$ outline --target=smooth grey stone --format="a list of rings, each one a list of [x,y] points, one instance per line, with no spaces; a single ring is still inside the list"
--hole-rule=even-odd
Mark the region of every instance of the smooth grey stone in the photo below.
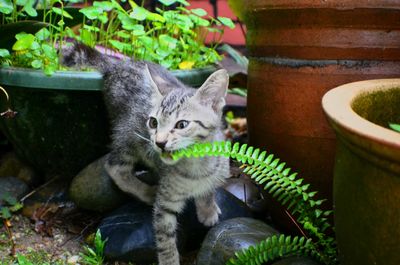
[[[76,204],[80,208],[102,212],[114,209],[126,202],[129,197],[120,190],[118,188],[104,169],[105,155],[99,159],[91,163],[75,176],[70,185],[69,192],[70,197]]]
[[[224,188],[246,204],[250,209],[256,213],[261,213],[259,214],[265,215],[267,211],[267,203],[263,198],[261,194],[262,188],[258,186],[254,183],[252,181],[249,177],[245,176],[241,176],[238,178],[231,178],[227,179]]]
[[[310,258],[306,257],[288,257],[274,263],[271,265],[323,265],[320,263],[318,263]]]
[[[256,244],[270,236],[279,234],[279,232],[265,223],[255,219],[249,218],[234,218],[220,223],[209,231],[202,245],[197,257],[197,265],[224,265],[232,256],[233,258],[235,252]]]
[[[23,197],[29,190],[29,189],[28,185],[24,182],[20,180],[15,177],[11,177],[9,176],[7,177],[0,177],[0,204],[1,206],[4,202],[3,200],[6,196],[10,196],[16,199],[19,199]]]
[[[35,186],[39,184],[43,181],[42,177],[37,174],[32,168],[21,161],[13,152],[9,152],[1,157],[0,162],[0,177],[12,176],[17,178],[24,182],[30,186]]]
[[[108,238],[105,248],[105,254],[108,259],[130,261],[139,264],[148,264],[156,262],[156,252],[154,240],[154,232],[152,226],[152,207],[133,199],[131,202],[121,207],[102,220],[99,226],[103,238]],[[195,249],[199,247],[210,227],[206,227],[198,222],[193,201],[189,201],[187,204],[183,213],[178,216],[178,246],[181,253]],[[251,216],[251,213],[245,204],[224,189],[221,188],[217,190],[216,199],[218,204],[221,209],[220,221],[241,216]]]

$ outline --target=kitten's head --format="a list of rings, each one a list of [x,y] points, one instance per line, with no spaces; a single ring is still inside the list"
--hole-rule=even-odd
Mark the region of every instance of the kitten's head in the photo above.
[[[222,109],[225,104],[225,97],[228,85],[228,73],[224,70],[218,70],[211,75],[199,89],[195,90],[176,88],[163,95],[152,78],[150,72],[146,69],[147,74],[154,92],[153,105],[154,106],[148,117],[147,124],[153,147],[160,156],[162,161],[167,164],[173,164],[177,162],[172,159],[171,153],[180,149],[185,148],[197,142],[208,141],[213,141],[216,133],[219,132],[221,125]]]

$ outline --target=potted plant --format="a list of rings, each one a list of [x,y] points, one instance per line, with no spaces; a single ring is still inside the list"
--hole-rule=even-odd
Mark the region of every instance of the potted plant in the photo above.
[[[351,83],[334,88],[324,95],[322,102],[323,108],[330,124],[337,136],[337,140],[334,174],[334,213],[340,263],[344,265],[353,264],[361,264],[365,265],[380,264],[391,265],[400,264],[400,228],[398,224],[400,217],[399,205],[400,199],[400,133],[389,128],[390,123],[400,123],[400,79],[380,79]]]
[[[189,4],[183,0],[175,1],[169,0],[159,1],[164,5],[155,12],[149,11],[131,1],[122,7],[117,1],[94,1],[92,5],[79,8],[78,13],[83,15],[82,23],[73,29],[66,24],[74,18],[64,5],[63,0],[43,2],[41,11],[35,9],[30,1],[24,4],[15,1],[0,10],[3,24],[42,14],[40,28],[38,32],[21,29],[15,36],[17,41],[11,45],[11,50],[0,47],[0,61],[3,66],[0,70],[0,83],[9,93],[12,107],[19,113],[14,119],[2,119],[0,126],[18,154],[36,168],[50,175],[59,174],[72,177],[83,167],[106,152],[109,132],[101,92],[103,79],[99,73],[90,71],[84,72],[67,71],[59,63],[61,54],[60,49],[66,42],[66,38],[75,39],[93,47],[99,47],[106,52],[121,57],[134,57],[159,63],[172,70],[177,69],[176,75],[189,85],[198,86],[216,68],[208,67],[222,58],[215,50],[217,44],[208,48],[203,42],[207,33],[215,34],[216,38],[223,33],[222,25],[233,26],[233,22],[223,17],[216,19],[209,17],[203,9],[190,10],[185,7]],[[187,72],[193,68],[195,75],[191,77]],[[167,9],[173,4],[178,5],[176,9]],[[24,68],[26,67],[41,69],[45,71]]]

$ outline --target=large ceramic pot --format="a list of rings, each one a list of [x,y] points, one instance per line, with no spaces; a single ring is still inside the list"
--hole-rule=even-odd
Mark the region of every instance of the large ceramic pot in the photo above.
[[[243,2],[244,18],[247,28],[247,45],[250,63],[248,73],[248,102],[247,106],[249,133],[249,138],[252,145],[265,148],[285,161],[312,185],[313,189],[318,190],[321,197],[332,198],[332,174],[335,142],[334,135],[325,119],[320,103],[323,95],[331,88],[342,84],[360,80],[396,77],[400,75],[400,2],[396,0],[323,1],[317,0],[248,0]]]
[[[17,155],[42,173],[50,177],[57,175],[72,177],[84,167],[107,152],[109,140],[109,127],[101,92],[103,85],[102,76],[96,72],[57,72],[50,77],[45,75],[41,71],[15,68],[0,68],[0,83],[9,93],[12,108],[19,113],[13,119],[0,118],[0,128],[12,144]],[[215,69],[214,67],[188,71],[173,71],[173,74],[187,84],[196,87],[200,86]],[[5,109],[6,104],[4,97],[0,97],[0,110]]]
[[[336,232],[341,265],[400,265],[400,133],[388,129],[388,123],[400,123],[400,79],[383,79],[350,83],[331,90],[323,98],[323,107],[330,123],[337,136],[337,147],[334,172],[334,211]]]

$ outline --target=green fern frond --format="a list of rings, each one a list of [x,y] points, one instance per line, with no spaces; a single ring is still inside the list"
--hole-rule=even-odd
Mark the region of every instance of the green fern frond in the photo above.
[[[278,258],[295,255],[301,255],[318,256],[318,253],[315,249],[312,243],[311,239],[307,239],[304,237],[294,237],[282,235],[274,235],[262,241],[256,246],[250,246],[249,248],[236,253],[234,257],[229,260],[225,265],[244,265],[253,264],[260,265],[266,262],[274,260]]]
[[[178,159],[184,157],[220,156],[229,157],[243,164],[245,172],[275,198],[279,202],[294,216],[299,224],[306,230],[310,237],[314,239],[313,244],[320,252],[320,259],[326,264],[336,264],[336,247],[334,238],[328,236],[326,232],[331,226],[327,218],[333,211],[324,211],[318,208],[325,200],[315,200],[316,191],[309,191],[309,184],[303,184],[303,179],[297,178],[297,173],[291,172],[291,169],[286,167],[286,164],[272,154],[260,150],[246,144],[241,145],[238,143],[233,144],[230,142],[215,142],[213,143],[201,143],[195,144],[186,149],[180,150],[173,154],[173,159]]]

